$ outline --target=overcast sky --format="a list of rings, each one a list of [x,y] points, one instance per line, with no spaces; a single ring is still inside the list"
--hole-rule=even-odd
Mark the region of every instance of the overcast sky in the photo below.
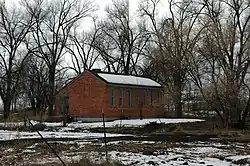
[[[89,0],[91,1],[95,4],[97,5],[98,9],[94,14],[101,18],[105,16],[105,7],[108,5],[112,4],[112,0]],[[137,17],[137,15],[135,15],[135,13],[138,9],[138,3],[143,0],[129,0],[129,11],[132,16]],[[160,15],[164,15],[165,12],[166,14],[167,4],[167,0],[161,0],[160,4],[158,6],[157,10],[159,14]],[[87,30],[91,28],[92,20],[89,18],[85,18],[83,22],[82,21],[83,29],[86,30]],[[19,2],[22,0],[5,0],[6,4],[11,7],[15,7],[15,5],[19,5]],[[0,0],[1,1],[3,0]]]

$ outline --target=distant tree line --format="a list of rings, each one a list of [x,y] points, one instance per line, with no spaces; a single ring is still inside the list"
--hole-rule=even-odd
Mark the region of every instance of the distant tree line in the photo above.
[[[139,75],[152,78],[160,82],[165,87],[165,91],[173,103],[177,118],[183,116],[183,109],[184,91],[189,85],[198,90],[203,100],[219,117],[224,127],[228,128],[233,124],[235,119],[240,126],[245,126],[250,109],[250,88],[249,84],[250,46],[250,0],[169,0],[163,15],[159,15],[158,9],[163,3],[159,0],[141,0],[138,5],[138,10],[134,13],[129,12],[129,0],[115,0],[105,8],[106,16],[100,19],[93,14],[97,10],[97,6],[90,1],[72,0],[58,0],[54,1],[44,0],[21,0],[20,6],[12,7],[7,7],[3,1],[0,5],[0,95],[4,105],[4,117],[8,118],[11,109],[11,105],[25,98],[32,108],[37,113],[48,108],[49,115],[53,115],[53,99],[55,94],[71,77],[69,73],[75,77],[87,69],[92,69],[95,64],[99,63],[103,70],[110,72]],[[87,17],[92,18],[94,26],[88,31],[82,31],[82,20]]]

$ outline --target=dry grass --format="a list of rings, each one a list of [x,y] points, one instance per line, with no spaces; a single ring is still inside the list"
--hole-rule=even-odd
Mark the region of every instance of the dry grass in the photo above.
[[[87,158],[82,158],[84,159],[79,160],[81,161],[75,162],[66,163],[67,166],[124,166],[124,165],[118,162],[114,161],[106,161],[102,163],[98,164],[91,162],[91,160]],[[64,164],[60,163],[53,163],[37,164],[34,163],[30,164],[25,164],[25,166],[61,166]]]
[[[104,161],[103,163],[99,164],[98,164],[91,162],[91,160],[87,158],[84,158],[82,159],[78,162],[69,163],[68,166],[123,166],[123,164],[119,163],[120,162],[109,160],[111,161]]]

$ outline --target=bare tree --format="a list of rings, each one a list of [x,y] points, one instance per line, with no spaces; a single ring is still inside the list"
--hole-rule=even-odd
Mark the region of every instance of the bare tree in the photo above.
[[[130,73],[137,74],[136,68],[140,61],[144,52],[145,47],[150,37],[151,36],[145,32],[145,27],[142,23],[132,22],[132,20],[129,11],[129,0],[125,0],[121,1],[113,1],[113,5],[106,8],[107,18],[99,25],[102,31],[100,32],[104,35],[99,36],[97,41],[95,43],[95,47],[101,55],[104,62],[108,71],[112,71],[117,73],[132,74]]]
[[[206,9],[203,21],[209,23],[209,26],[203,34],[201,43],[197,47],[197,54],[193,55],[192,62],[194,68],[191,73],[192,76],[196,84],[200,89],[204,97],[217,113],[223,123],[224,127],[230,127],[236,116],[241,127],[245,126],[246,118],[249,113],[250,103],[249,79],[250,51],[250,44],[249,40],[250,34],[249,27],[250,29],[250,6],[249,1],[240,0],[236,1],[233,0],[229,1],[209,0],[204,2],[206,6]],[[209,85],[210,93],[204,93],[205,85]]]
[[[58,67],[59,60],[60,61],[65,53],[65,47],[67,43],[73,27],[78,24],[81,19],[88,16],[94,10],[94,6],[89,1],[71,0],[62,0],[50,1],[46,2],[42,0],[36,1],[33,3],[26,0],[27,7],[32,13],[34,6],[39,9],[39,13],[35,15],[35,24],[33,27],[33,35],[34,41],[37,46],[34,52],[34,48],[30,48],[36,56],[44,60],[46,65],[48,69],[49,77],[49,115],[53,115],[53,100],[55,92],[55,80],[56,72],[59,68]]]
[[[24,95],[26,98],[26,106],[30,105],[32,110],[34,111],[34,115],[35,115],[44,111],[46,106],[48,102],[48,74],[48,70],[46,65],[44,61],[35,57],[36,56],[33,56],[29,58],[29,59],[25,64],[25,66],[22,73],[22,79],[21,77],[22,82],[19,87],[23,90]]]
[[[169,17],[161,17],[161,23],[157,17],[157,6],[161,2],[158,0],[148,0],[146,1],[142,1],[140,5],[140,10],[142,15],[148,17],[151,22],[151,32],[154,36],[154,42],[155,48],[151,54],[152,55],[149,59],[149,66],[154,66],[156,78],[163,84],[166,86],[169,92],[172,96],[174,102],[176,115],[181,118],[182,114],[182,92],[184,87],[187,80],[187,73],[189,66],[188,59],[194,48],[204,27],[198,24],[198,20],[203,9],[204,9],[204,5],[198,3],[194,1],[181,1],[175,2],[172,0],[169,1]]]
[[[19,82],[20,77],[20,73],[22,69],[25,58],[29,53],[20,49],[22,49],[23,42],[26,36],[29,32],[33,23],[33,16],[21,10],[21,8],[7,9],[5,2],[1,2],[0,5],[0,64],[0,91],[0,95],[3,101],[4,107],[4,118],[8,118],[10,110],[10,106],[15,93],[15,91]]]
[[[93,19],[94,27],[92,28],[94,29],[89,32],[84,32],[79,33],[75,27],[74,32],[72,36],[70,36],[70,41],[68,45],[66,47],[71,56],[71,61],[73,65],[73,67],[68,67],[68,68],[73,70],[76,74],[77,75],[81,74],[84,70],[90,70],[94,65],[97,61],[99,57],[99,53],[95,50],[93,45],[98,37],[100,29],[97,29],[96,23],[96,19],[94,17]]]

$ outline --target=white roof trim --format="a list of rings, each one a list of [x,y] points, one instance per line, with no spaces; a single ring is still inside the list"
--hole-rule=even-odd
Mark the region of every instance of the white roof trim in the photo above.
[[[119,84],[134,85],[143,86],[147,86],[160,87],[162,86],[158,83],[152,80],[152,79],[140,77],[128,75],[121,75],[113,74],[101,73],[97,73],[98,75],[109,83]]]

